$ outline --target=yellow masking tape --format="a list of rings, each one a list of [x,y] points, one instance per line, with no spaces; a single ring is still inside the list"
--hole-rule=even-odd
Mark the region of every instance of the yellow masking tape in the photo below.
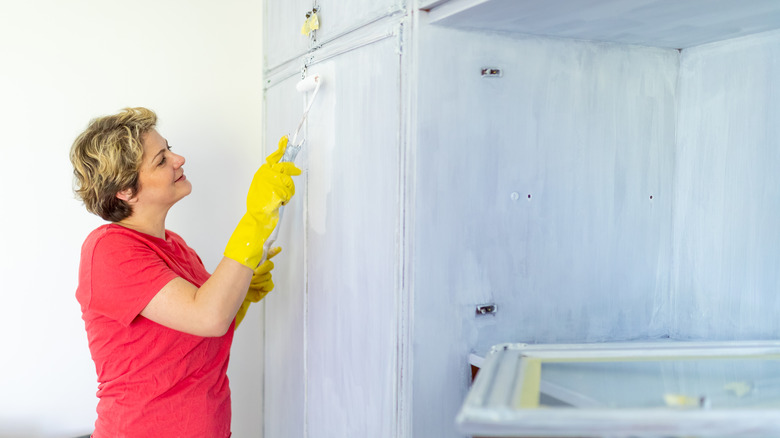
[[[319,22],[318,17],[316,12],[314,13],[312,13],[312,14],[308,21],[309,21],[309,26],[311,30],[315,30],[319,29]]]
[[[304,35],[310,35],[311,31],[319,29],[319,22],[318,17],[316,13],[310,13],[304,23],[300,32]]]
[[[521,390],[515,400],[514,405],[522,409],[533,409],[539,407],[541,371],[542,360],[534,358],[523,358],[522,365],[523,372],[521,378]]]

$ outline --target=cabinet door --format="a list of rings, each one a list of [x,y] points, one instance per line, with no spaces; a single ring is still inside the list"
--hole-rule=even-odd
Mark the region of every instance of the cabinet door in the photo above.
[[[306,145],[308,182],[307,217],[307,268],[308,272],[307,339],[307,412],[308,436],[312,438],[340,436],[394,437],[394,430],[397,358],[397,269],[396,242],[399,231],[399,127],[400,121],[399,60],[392,37],[310,66],[309,72],[321,75],[323,85],[309,116],[308,140]]]
[[[304,361],[304,305],[305,301],[303,207],[306,195],[305,176],[293,177],[296,184],[296,194],[284,208],[282,217],[278,224],[280,228],[275,246],[281,246],[283,250],[274,260],[273,280],[276,288],[263,300],[265,306],[265,347],[264,428],[266,437],[304,437],[304,390],[305,386]],[[280,136],[292,133],[299,121],[303,99],[294,89],[299,77],[294,76],[275,85],[266,91],[265,117],[266,121],[266,155],[276,149]]]
[[[429,10],[434,7],[446,2],[450,0],[419,0],[418,5],[419,8],[423,10]]]
[[[368,23],[400,9],[403,0],[318,0],[318,14],[320,21],[320,28],[317,34],[317,41],[327,41],[347,31]]]
[[[302,55],[308,51],[310,43],[309,37],[301,33],[301,28],[305,21],[307,12],[313,9],[313,0],[265,0],[264,35],[265,69],[271,69]]]

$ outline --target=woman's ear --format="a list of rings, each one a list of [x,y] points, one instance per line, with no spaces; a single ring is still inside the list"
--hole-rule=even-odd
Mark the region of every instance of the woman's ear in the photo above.
[[[133,192],[131,188],[128,188],[117,193],[116,196],[117,198],[126,202],[130,202],[133,198]]]

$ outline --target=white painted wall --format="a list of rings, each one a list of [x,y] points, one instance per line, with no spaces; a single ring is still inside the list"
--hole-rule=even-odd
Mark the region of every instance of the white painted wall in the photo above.
[[[176,151],[187,158],[186,170],[194,192],[171,211],[167,226],[181,234],[199,253],[208,269],[213,269],[221,257],[225,242],[243,211],[245,192],[254,170],[261,163],[262,123],[262,5],[255,0],[197,1],[182,0],[121,2],[89,0],[33,0],[24,2],[0,1],[0,149],[0,191],[3,200],[0,218],[0,292],[3,302],[0,312],[0,438],[65,437],[89,433],[95,418],[96,379],[75,294],[80,245],[87,233],[103,221],[87,213],[71,192],[70,144],[92,117],[115,112],[125,106],[148,106],[160,116],[159,129]],[[238,438],[261,435],[261,311],[254,308],[236,336],[230,370],[234,412],[233,435]]]

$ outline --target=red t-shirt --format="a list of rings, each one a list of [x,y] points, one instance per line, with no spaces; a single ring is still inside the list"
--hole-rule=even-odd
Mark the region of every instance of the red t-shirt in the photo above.
[[[175,233],[167,231],[165,240],[148,235],[114,224],[108,224],[95,229],[83,243],[76,296],[80,304],[99,383],[97,395],[99,400],[93,438],[145,438],[154,437],[221,438],[230,436],[230,390],[226,374],[233,335],[233,327],[224,336],[217,338],[199,337],[167,328],[139,315],[151,299],[172,279],[181,277],[199,288],[210,276],[197,254]]]

